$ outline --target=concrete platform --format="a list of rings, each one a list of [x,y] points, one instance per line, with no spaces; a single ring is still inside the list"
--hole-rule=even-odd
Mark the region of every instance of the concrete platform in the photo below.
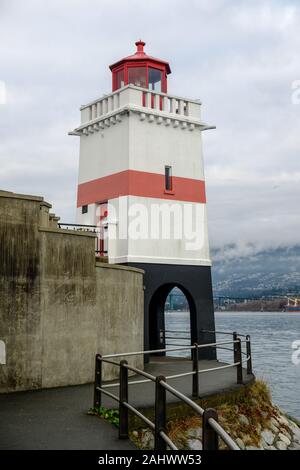
[[[233,390],[240,387],[237,383],[237,377],[236,368],[232,367],[215,371],[199,373],[199,397],[203,397],[229,390]],[[145,371],[155,376],[162,375],[166,377],[177,374],[188,372],[192,370],[192,366],[191,361],[183,358],[165,357],[151,358],[151,363],[145,365]],[[155,384],[151,381],[150,383],[140,384],[129,386],[129,403],[138,408],[148,408],[154,406],[155,392]],[[167,380],[168,383],[189,397],[192,397],[192,375],[183,377]],[[201,360],[199,363],[199,370],[203,370],[227,365],[226,363],[215,360]],[[114,400],[108,397],[103,394],[102,399],[103,406],[110,407],[114,407],[118,406]],[[253,375],[247,375],[246,370],[243,368],[243,380],[246,385],[253,379]],[[175,396],[167,392],[167,402],[171,403],[175,403],[179,401]],[[145,377],[136,375],[129,378],[129,381],[141,380]],[[118,395],[118,386],[107,389],[110,392]],[[112,384],[115,382],[106,382]]]
[[[125,450],[135,449],[130,441],[118,440],[118,430],[109,423],[97,417],[87,415],[88,409],[92,406],[93,394],[93,384],[60,388],[0,395],[0,449],[89,449],[106,450],[115,449]],[[203,396],[229,389],[238,387],[236,383],[236,372],[235,367],[218,371],[200,374],[200,395]],[[191,361],[160,358],[147,365],[146,370],[154,375],[170,375],[190,370]],[[151,407],[154,402],[154,385],[152,384],[133,385],[129,388],[129,402],[138,407]],[[191,397],[191,376],[167,381],[172,385]],[[223,364],[215,361],[200,361],[201,369]],[[117,403],[107,398],[103,398],[103,405],[117,407]],[[244,371],[244,382],[250,381],[253,376],[247,376]],[[172,402],[177,400],[168,394],[168,401]],[[117,393],[117,389],[113,388],[110,392]],[[129,380],[137,380],[137,376]]]

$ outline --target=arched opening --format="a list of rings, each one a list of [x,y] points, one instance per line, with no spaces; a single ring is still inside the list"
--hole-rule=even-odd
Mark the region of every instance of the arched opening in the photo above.
[[[164,311],[165,327],[165,348],[170,350],[179,347],[191,346],[191,320],[189,304],[185,295],[178,287],[174,287],[169,293],[166,299]],[[185,357],[190,356],[190,351],[186,350],[180,351],[171,351],[166,353],[167,356],[180,356]]]
[[[165,284],[156,290],[151,299],[149,309],[149,344],[151,350],[176,347],[181,345],[188,346],[196,341],[196,309],[194,301],[191,295],[183,286],[175,284]],[[184,355],[184,352],[174,354],[171,352],[166,355]],[[187,351],[185,355],[190,354]]]

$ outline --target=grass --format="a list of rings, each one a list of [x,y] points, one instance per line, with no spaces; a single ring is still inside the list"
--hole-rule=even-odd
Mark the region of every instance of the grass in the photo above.
[[[219,421],[222,426],[228,433],[234,439],[240,438],[248,445],[258,446],[261,438],[261,430],[267,428],[272,417],[276,418],[278,414],[277,408],[273,406],[269,389],[266,383],[260,380],[257,380],[250,385],[243,387],[236,391],[229,393],[220,394],[204,399],[196,400],[204,408],[215,408],[218,413]],[[168,426],[169,435],[179,444],[183,442],[183,446],[187,447],[183,437],[189,429],[202,427],[202,421],[200,417],[192,416],[179,417],[169,421]],[[241,423],[239,418],[242,414],[248,419]],[[178,442],[176,438],[178,429],[182,433]]]

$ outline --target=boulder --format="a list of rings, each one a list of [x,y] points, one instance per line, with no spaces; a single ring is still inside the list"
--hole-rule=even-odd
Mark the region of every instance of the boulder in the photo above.
[[[190,450],[202,450],[202,442],[200,440],[196,439],[188,439],[187,441],[187,445]]]
[[[249,425],[249,421],[247,417],[245,415],[241,414],[242,415],[239,415],[238,419],[241,424],[245,425]]]
[[[236,444],[240,447],[240,449],[244,450],[245,449],[245,445],[242,439],[238,438],[235,440]]]
[[[291,444],[291,440],[284,434],[283,433],[279,433],[278,435],[278,439],[283,442],[288,446]]]
[[[261,436],[266,443],[268,445],[272,445],[274,441],[275,437],[274,433],[272,431],[268,430],[264,430],[261,432]]]
[[[287,450],[287,444],[284,442],[280,440],[276,442],[276,448],[279,450]]]

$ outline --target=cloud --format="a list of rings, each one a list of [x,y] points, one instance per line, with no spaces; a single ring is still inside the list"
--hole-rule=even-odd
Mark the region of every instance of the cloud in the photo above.
[[[169,60],[173,71],[168,85],[171,93],[199,99],[203,102],[202,119],[217,126],[216,131],[206,131],[203,136],[211,246],[218,247],[233,243],[241,247],[268,247],[298,243],[300,187],[299,183],[300,107],[292,103],[292,82],[300,78],[299,47],[300,11],[297,0],[247,1],[157,0],[147,3],[134,0],[85,0],[55,0],[47,3],[36,0],[0,0],[0,27],[2,39],[0,46],[0,80],[6,84],[6,104],[0,105],[0,186],[6,190],[44,195],[54,206],[54,210],[69,222],[74,220],[76,195],[79,140],[66,134],[79,123],[79,106],[111,90],[111,76],[107,65],[134,51],[134,41],[140,37],[146,41],[149,54]]]

